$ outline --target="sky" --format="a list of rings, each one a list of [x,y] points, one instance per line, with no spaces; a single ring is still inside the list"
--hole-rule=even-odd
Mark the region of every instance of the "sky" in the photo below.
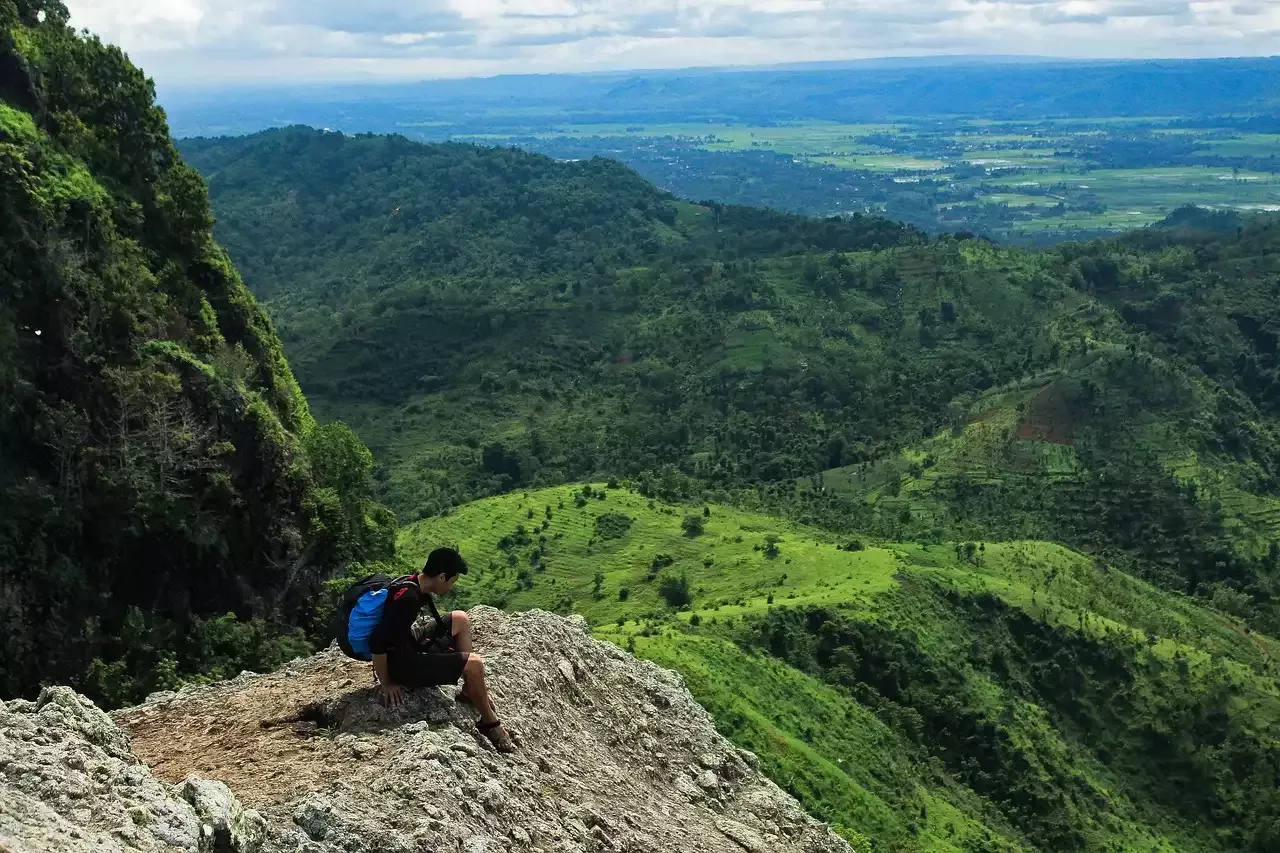
[[[162,86],[481,76],[500,74],[768,64],[894,56],[1017,54],[1066,57],[1200,57],[1280,54],[1280,0],[795,0],[66,0],[74,24],[121,46]]]

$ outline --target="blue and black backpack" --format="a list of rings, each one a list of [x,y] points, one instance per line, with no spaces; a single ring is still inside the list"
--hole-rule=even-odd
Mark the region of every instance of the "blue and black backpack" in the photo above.
[[[348,656],[358,660],[367,661],[372,660],[369,639],[381,620],[385,606],[397,586],[417,583],[412,575],[392,579],[380,573],[361,579],[348,588],[338,608],[334,623],[333,631],[341,649]]]

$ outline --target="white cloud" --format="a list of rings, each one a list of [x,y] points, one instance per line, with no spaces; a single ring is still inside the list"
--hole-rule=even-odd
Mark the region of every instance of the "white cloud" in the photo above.
[[[365,76],[410,77],[771,63],[937,53],[1034,54],[1085,57],[1182,57],[1272,54],[1280,43],[1280,0],[875,0],[68,0],[73,23],[124,47],[160,84],[264,80],[329,80]]]

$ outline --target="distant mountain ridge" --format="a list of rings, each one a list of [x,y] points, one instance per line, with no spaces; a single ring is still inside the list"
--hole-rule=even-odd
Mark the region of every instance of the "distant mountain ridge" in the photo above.
[[[305,124],[350,132],[407,132],[434,140],[476,133],[532,132],[557,125],[557,116],[572,115],[575,124],[649,124],[698,121],[759,124],[786,121],[876,122],[900,118],[909,103],[911,116],[973,116],[991,119],[1088,118],[1119,116],[1209,116],[1274,113],[1280,106],[1280,58],[1181,60],[988,60],[974,57],[953,60],[873,60],[848,66],[823,64],[780,67],[531,75],[318,87],[255,87],[228,99],[224,93],[174,89],[165,93],[164,102],[177,137],[250,133],[287,124]]]

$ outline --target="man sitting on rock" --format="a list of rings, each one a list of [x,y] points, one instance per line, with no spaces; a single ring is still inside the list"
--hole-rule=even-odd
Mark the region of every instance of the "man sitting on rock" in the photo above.
[[[439,548],[431,552],[421,572],[396,581],[391,585],[381,619],[369,638],[368,644],[382,697],[393,708],[403,702],[403,689],[456,683],[461,677],[465,682],[458,699],[474,706],[480,715],[479,729],[501,753],[513,751],[514,744],[498,718],[486,685],[484,662],[472,649],[471,623],[466,611],[451,611],[441,617],[432,596],[450,593],[459,575],[467,573],[468,566],[459,553],[451,548]],[[430,625],[417,624],[418,616],[425,603],[432,617]]]

